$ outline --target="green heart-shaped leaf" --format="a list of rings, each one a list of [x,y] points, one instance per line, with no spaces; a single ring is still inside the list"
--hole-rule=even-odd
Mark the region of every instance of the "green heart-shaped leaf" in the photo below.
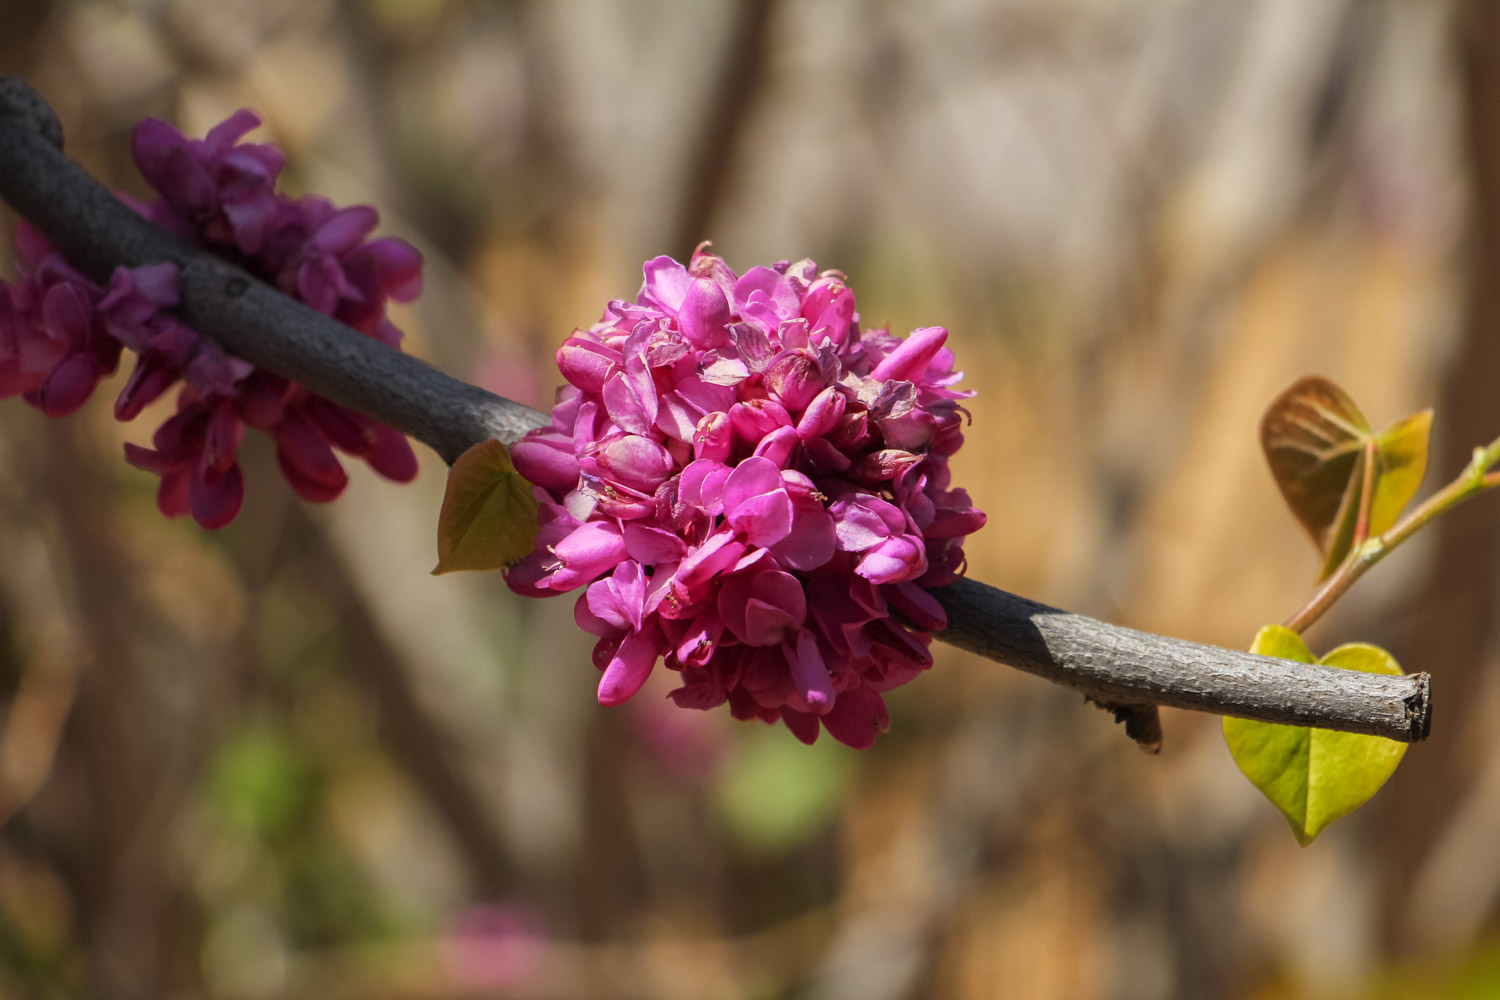
[[[450,469],[438,524],[438,563],[433,575],[460,570],[490,570],[503,568],[532,552],[539,529],[537,510],[531,483],[514,470],[507,448],[498,440],[487,440],[463,452]]]
[[[1271,403],[1261,421],[1262,446],[1273,475],[1289,507],[1311,537],[1322,557],[1320,578],[1329,575],[1346,558],[1353,543],[1363,492],[1365,454],[1373,449],[1377,460],[1370,509],[1369,535],[1378,535],[1392,526],[1421,483],[1426,468],[1431,410],[1403,419],[1376,436],[1352,398],[1333,382],[1315,375],[1298,380]]]
[[[1224,734],[1234,761],[1247,778],[1286,816],[1299,842],[1305,847],[1329,824],[1359,807],[1371,797],[1392,774],[1406,751],[1406,744],[1384,738],[1304,727],[1280,725],[1226,717],[1223,721]],[[1404,673],[1390,654],[1374,645],[1356,643],[1342,645],[1317,661],[1298,634],[1280,625],[1262,627],[1250,649],[1252,653],[1358,671],[1399,675]]]

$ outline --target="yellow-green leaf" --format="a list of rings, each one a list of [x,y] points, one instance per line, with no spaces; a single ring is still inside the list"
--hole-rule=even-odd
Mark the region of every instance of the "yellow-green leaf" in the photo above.
[[[1234,760],[1246,777],[1286,816],[1299,842],[1306,847],[1329,824],[1364,804],[1392,774],[1406,751],[1406,744],[1384,738],[1225,717],[1223,721],[1225,737]],[[1298,634],[1280,625],[1261,628],[1251,648],[1252,653],[1358,671],[1399,675],[1403,672],[1390,654],[1376,646],[1359,643],[1342,645],[1317,660]]]
[[[1353,544],[1363,494],[1365,453],[1372,447],[1376,456],[1373,496],[1370,501],[1369,536],[1378,535],[1392,526],[1421,483],[1426,467],[1431,410],[1408,417],[1376,435],[1350,396],[1330,380],[1308,375],[1295,383],[1270,404],[1261,423],[1262,445],[1273,475],[1289,507],[1311,537],[1321,556],[1320,578],[1329,575],[1343,562]]]
[[[538,531],[537,504],[532,494],[532,485],[514,470],[507,448],[498,440],[487,440],[467,450],[456,460],[450,470],[438,525],[438,563],[434,575],[459,570],[490,570],[503,568],[533,551]]]
[[[1415,494],[1425,476],[1433,411],[1428,409],[1401,420],[1381,433],[1376,440],[1379,459],[1377,483],[1371,507],[1370,535],[1381,534],[1392,526]]]

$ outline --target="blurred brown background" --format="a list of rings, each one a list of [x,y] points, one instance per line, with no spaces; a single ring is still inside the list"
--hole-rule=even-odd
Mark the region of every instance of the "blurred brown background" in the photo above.
[[[1364,638],[1435,674],[1436,730],[1370,805],[1304,850],[1229,760],[1215,718],[1166,712],[1166,752],[1148,759],[1078,696],[943,647],[932,674],[892,697],[893,730],[866,754],[668,707],[656,682],[624,709],[603,710],[569,599],[523,603],[494,576],[429,577],[443,466],[429,453],[416,485],[396,488],[358,470],[344,499],[318,510],[294,501],[262,440],[246,447],[250,493],[239,521],[215,535],[155,513],[154,478],[124,465],[121,441],[145,441],[166,411],[115,425],[106,388],[80,416],[54,423],[14,400],[0,408],[0,997],[200,997],[1059,998],[1500,998],[1500,704],[1493,666],[1500,509],[1482,499],[1388,561],[1310,636],[1315,649]],[[1281,504],[1256,448],[1259,409],[1296,376],[1317,371],[1345,385],[1378,426],[1436,405],[1435,483],[1500,430],[1500,4],[1430,0],[1061,0],[749,3],[409,0],[0,0],[0,69],[33,81],[63,117],[70,151],[115,188],[142,191],[127,150],[130,126],[152,113],[196,136],[241,105],[290,156],[286,187],[379,206],[383,232],[413,240],[427,255],[427,292],[398,317],[413,353],[535,405],[550,401],[555,344],[639,284],[641,260],[710,238],[735,268],[806,255],[849,274],[866,324],[946,325],[970,381],[974,426],[955,470],[991,523],[967,545],[973,576],[1060,606],[1196,640],[1239,646],[1303,601],[1316,559]],[[0,273],[14,274],[7,215]]]

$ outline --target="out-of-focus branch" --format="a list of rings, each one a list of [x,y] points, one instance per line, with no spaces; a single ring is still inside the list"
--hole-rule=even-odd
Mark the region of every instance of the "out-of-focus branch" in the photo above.
[[[47,104],[25,83],[0,76],[0,194],[92,278],[104,282],[115,268],[170,260],[181,268],[179,313],[187,323],[234,354],[421,440],[450,462],[472,444],[494,437],[511,444],[529,429],[549,422],[543,414],[443,374],[425,363],[351,331],[207,252],[184,244],[134,213],[61,151],[61,129]],[[1150,706],[1167,705],[1281,723],[1310,725],[1410,741],[1425,739],[1430,728],[1430,682],[1427,674],[1391,677],[1284,661],[1151,635],[1058,611],[974,581],[965,580],[934,592],[948,612],[950,626],[938,636],[955,645],[1079,690],[1137,725],[1136,737],[1152,740]]]
[[[446,375],[425,363],[363,336],[351,336],[349,329],[278,292],[227,261],[188,245],[137,215],[61,151],[61,128],[49,107],[26,83],[0,75],[0,189],[4,200],[48,237],[77,268],[104,283],[116,267],[170,261],[181,268],[179,314],[192,327],[237,356],[301,384],[332,401],[367,414],[431,446],[449,463],[475,442],[496,436],[509,444],[549,419],[536,411]]]

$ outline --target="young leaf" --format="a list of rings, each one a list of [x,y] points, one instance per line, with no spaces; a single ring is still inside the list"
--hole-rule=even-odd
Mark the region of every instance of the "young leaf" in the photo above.
[[[1425,473],[1431,410],[1403,419],[1376,436],[1350,396],[1332,382],[1318,376],[1306,376],[1282,393],[1268,408],[1261,423],[1262,446],[1276,482],[1293,513],[1308,532],[1322,557],[1320,579],[1335,571],[1354,543],[1364,484],[1364,464],[1367,448],[1373,447],[1376,457],[1373,495],[1370,501],[1369,535],[1378,535],[1393,525],[1418,488]]]
[[[1246,777],[1286,816],[1298,841],[1305,847],[1329,824],[1359,807],[1377,791],[1395,769],[1407,749],[1405,744],[1379,737],[1265,723],[1226,717],[1223,721],[1225,737],[1234,760]],[[1252,653],[1373,673],[1402,674],[1401,668],[1389,653],[1372,645],[1357,643],[1342,645],[1316,661],[1299,635],[1280,625],[1262,627],[1250,649]]]
[[[1305,376],[1272,401],[1261,421],[1261,440],[1271,471],[1289,507],[1321,552],[1327,552],[1342,515],[1347,509],[1346,494],[1359,481],[1360,459],[1372,429],[1352,399],[1339,386],[1319,376]]]
[[[532,494],[532,485],[514,470],[508,451],[500,440],[486,440],[462,453],[450,469],[438,524],[438,563],[433,575],[460,570],[488,570],[504,568],[532,551],[538,533],[537,504]]]
[[[1433,411],[1428,409],[1401,420],[1381,433],[1376,440],[1379,459],[1378,478],[1371,509],[1370,535],[1378,535],[1393,526],[1403,510],[1415,494],[1425,476]]]

